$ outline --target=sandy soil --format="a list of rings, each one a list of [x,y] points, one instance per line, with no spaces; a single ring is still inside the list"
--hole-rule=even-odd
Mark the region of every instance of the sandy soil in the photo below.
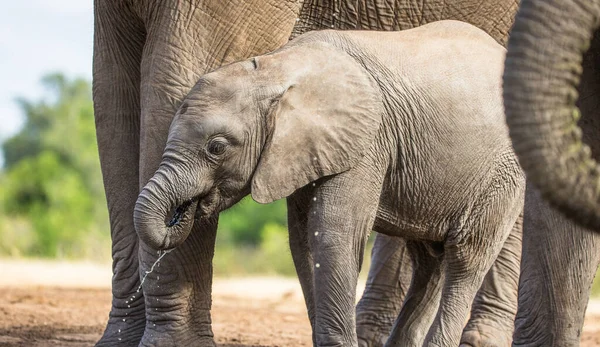
[[[0,260],[0,346],[30,346],[34,347],[49,346],[91,346],[101,336],[110,306],[110,266],[106,265],[4,261]],[[310,346],[310,327],[307,319],[299,285],[296,279],[268,278],[215,279],[213,305],[213,328],[219,346],[234,347],[267,346]],[[589,306],[581,346],[600,346],[600,301],[592,301]]]

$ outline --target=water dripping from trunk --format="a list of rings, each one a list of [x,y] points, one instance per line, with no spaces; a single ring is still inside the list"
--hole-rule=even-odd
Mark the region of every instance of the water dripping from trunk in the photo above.
[[[168,250],[160,251],[159,252],[159,256],[152,266],[151,267],[149,271],[145,271],[145,273],[138,288],[136,292],[139,292],[142,287],[144,282],[149,274],[153,272],[155,267],[158,266],[158,265],[160,261],[166,254],[170,253],[173,249]]]
[[[143,284],[146,280],[147,276],[153,272],[155,268],[159,266],[159,263],[166,254],[170,253],[173,249],[169,249],[171,250],[158,251],[158,253],[159,257],[157,259],[151,267],[149,271],[145,271],[145,273],[138,288],[137,287],[136,293],[139,293],[142,288]],[[130,302],[132,303],[135,298],[136,298],[136,294],[135,293],[132,297],[125,301],[129,309],[131,307]],[[121,329],[119,329],[117,333],[121,333]],[[127,319],[123,318],[123,322],[127,321],[125,320]],[[124,315],[128,315],[127,311]],[[157,281],[159,279],[158,275],[157,277]],[[121,340],[121,338],[118,339]]]

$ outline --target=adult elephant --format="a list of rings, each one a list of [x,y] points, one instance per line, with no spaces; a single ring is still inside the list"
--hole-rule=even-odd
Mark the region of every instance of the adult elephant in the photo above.
[[[158,167],[171,120],[182,99],[201,75],[221,65],[272,50],[284,44],[290,37],[312,30],[326,28],[375,30],[400,30],[443,19],[463,20],[483,29],[504,44],[518,0],[430,0],[416,5],[410,0],[359,0],[349,1],[315,0],[298,1],[264,0],[245,1],[185,0],[95,0],[94,79],[93,92],[97,133],[101,164],[110,216],[113,261],[112,306],[106,329],[98,345],[104,346],[133,345],[214,345],[210,314],[212,271],[216,220],[196,224],[186,243],[171,253],[149,274],[140,290],[141,275],[149,271],[159,255],[138,240],[133,224],[133,208],[139,192]]]
[[[523,0],[509,41],[504,78],[504,92],[507,120],[515,149],[528,178],[540,191],[529,186],[526,199],[540,201],[541,211],[533,211],[526,221],[523,240],[523,258],[519,288],[519,311],[516,321],[515,345],[573,346],[578,345],[590,288],[600,257],[600,236],[583,227],[600,230],[599,171],[597,161],[600,152],[600,39],[596,30],[600,16],[600,0]],[[551,205],[583,226],[577,228],[549,206]],[[521,309],[522,304],[538,308],[536,315]],[[528,227],[528,221],[546,226],[539,229]],[[548,199],[549,204],[542,202],[542,196]],[[555,334],[544,334],[550,328]]]

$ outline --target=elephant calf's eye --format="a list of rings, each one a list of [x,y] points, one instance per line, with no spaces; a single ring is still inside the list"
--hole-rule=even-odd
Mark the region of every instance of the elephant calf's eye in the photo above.
[[[222,155],[225,151],[227,144],[224,139],[212,139],[207,145],[207,150],[209,154],[214,155]]]

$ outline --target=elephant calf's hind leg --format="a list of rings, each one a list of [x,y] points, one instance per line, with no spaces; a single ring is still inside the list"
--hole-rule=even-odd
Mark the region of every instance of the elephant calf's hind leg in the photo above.
[[[515,224],[498,257],[487,274],[481,287],[474,301],[470,319],[463,331],[461,342],[461,347],[474,347],[511,346],[514,327],[514,322],[517,309],[518,287],[522,240],[522,226],[523,216],[520,215]]]
[[[422,346],[426,335],[439,307],[440,297],[442,292],[443,278],[443,253],[439,252],[434,252],[433,247],[438,246],[432,243],[428,244],[416,241],[407,241],[407,246],[414,260],[414,273],[411,285],[405,301],[386,346],[417,347]]]
[[[394,323],[399,313],[412,279],[413,270],[411,257],[407,248],[405,239],[398,237],[393,237],[382,234],[377,234],[373,247],[369,272],[365,290],[356,308],[357,332],[359,347],[382,347],[387,341]]]

